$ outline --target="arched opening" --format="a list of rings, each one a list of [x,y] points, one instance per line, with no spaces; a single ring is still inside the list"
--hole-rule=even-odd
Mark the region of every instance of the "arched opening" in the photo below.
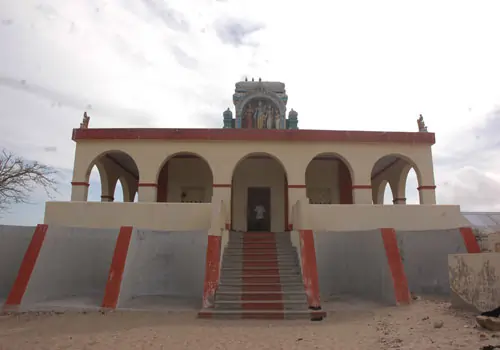
[[[408,173],[406,180],[406,204],[420,204],[420,194],[418,190],[419,184],[418,186],[418,181],[416,172],[415,171],[413,167]]]
[[[119,202],[123,202],[124,197],[125,199],[124,193],[124,189],[123,187],[120,179],[118,179],[116,183],[116,184],[113,197],[114,197],[114,200],[112,201]]]
[[[306,169],[305,179],[306,189],[306,194],[311,204],[353,204],[352,181],[352,174],[350,164],[338,154],[324,153],[313,158],[309,163]]]
[[[264,153],[253,153],[241,159],[233,170],[231,190],[231,224],[233,230],[246,232],[247,231],[280,232],[287,230],[288,222],[288,202],[287,175],[284,167],[280,161],[270,154]]]
[[[206,160],[197,154],[189,153],[178,153],[166,160],[162,167],[160,168],[157,181],[158,185],[157,198],[157,202],[192,203],[207,203],[211,202],[212,194],[213,175],[210,166]]]
[[[413,161],[407,157],[396,154],[381,157],[374,165],[371,174],[371,179],[373,199],[373,204],[419,204],[418,187],[418,183],[419,173],[418,169]],[[413,197],[408,197],[410,195]]]
[[[134,201],[133,195],[137,192],[137,188],[139,180],[139,171],[135,162],[131,156],[122,151],[108,151],[98,156],[90,165],[86,175],[89,188],[87,199],[89,201],[116,202],[130,202]]]
[[[386,180],[385,182],[385,186],[383,186],[383,199],[379,202],[386,205],[390,205],[394,204],[393,201],[394,197],[390,186],[388,182]]]

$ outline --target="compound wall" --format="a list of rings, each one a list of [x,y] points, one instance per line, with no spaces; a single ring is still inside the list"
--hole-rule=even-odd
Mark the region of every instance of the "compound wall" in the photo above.
[[[104,294],[118,234],[118,230],[112,229],[93,229],[49,226],[25,293],[21,303],[21,309],[51,309],[56,306],[65,308],[100,307]]]
[[[15,281],[25,253],[31,241],[35,228],[36,227],[24,226],[10,226],[0,225],[0,306],[8,295]]]
[[[417,294],[442,295],[450,295],[450,290],[448,272],[448,254],[467,253],[467,249],[463,238],[459,228],[449,230],[419,231],[396,231],[399,249],[410,291]]]
[[[500,306],[500,254],[496,253],[483,253],[479,254],[457,254],[449,255],[448,260],[451,295],[452,306],[469,310],[482,312],[494,309]]]
[[[321,298],[324,302],[334,295],[348,295],[381,302],[388,304],[396,304],[396,297],[390,268],[382,235],[380,230],[371,230],[369,231],[335,232],[314,232],[316,255]]]
[[[157,296],[188,299],[194,299],[200,304],[195,307],[201,307],[205,269],[205,262],[208,231],[181,231],[171,232],[133,229],[125,265],[118,303],[118,307],[128,307],[131,301],[140,297]]]

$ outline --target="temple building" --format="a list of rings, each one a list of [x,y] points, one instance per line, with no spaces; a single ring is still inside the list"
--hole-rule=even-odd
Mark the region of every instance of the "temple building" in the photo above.
[[[420,204],[428,207],[430,212],[436,203],[435,185],[431,147],[435,141],[435,135],[427,131],[422,117],[418,120],[419,132],[386,132],[318,130],[298,130],[298,113],[292,109],[287,111],[288,96],[283,83],[263,81],[237,82],[233,96],[234,113],[228,108],[223,114],[223,127],[218,129],[89,129],[89,118],[86,114],[80,128],[73,130],[73,139],[76,143],[76,150],[72,186],[71,202],[51,202],[47,203],[46,222],[69,225],[100,227],[115,227],[125,220],[128,224],[155,229],[162,229],[166,216],[161,213],[172,209],[181,216],[174,217],[182,229],[182,217],[186,216],[208,227],[209,206],[203,205],[222,201],[227,209],[227,222],[230,228],[237,231],[258,230],[280,232],[291,229],[292,205],[302,199],[309,204],[314,216],[323,216],[323,210],[334,210],[340,205],[350,206],[350,210],[334,220],[342,227],[350,227],[354,217],[365,213],[364,220],[371,221],[369,205],[382,206],[385,187],[389,184],[393,194],[393,204],[406,205],[406,178],[412,167],[417,175]],[[101,207],[87,201],[90,171],[95,165],[98,169],[101,181]],[[113,206],[115,187],[118,180],[122,183],[124,203]],[[263,205],[264,221],[258,228],[253,218],[256,205]],[[398,220],[391,217],[393,210],[376,214],[390,221]],[[183,204],[175,210],[159,203]],[[137,203],[132,203],[137,194]]]
[[[104,308],[128,308],[138,298],[153,295],[192,297],[200,301],[200,317],[238,317],[255,318],[324,317],[320,301],[341,293],[397,305],[411,303],[410,291],[449,293],[447,254],[479,252],[469,221],[461,214],[459,205],[437,205],[432,150],[436,135],[427,130],[421,115],[416,132],[390,132],[319,130],[299,130],[298,112],[288,108],[288,96],[283,83],[257,80],[236,82],[233,98],[234,108],[222,112],[222,127],[211,129],[95,129],[89,127],[90,118],[86,113],[79,128],[72,130],[76,147],[70,202],[47,202],[44,223],[39,229],[41,238],[48,226],[49,241],[45,261],[49,275],[62,242],[72,247],[65,256],[100,261],[99,278],[82,285],[99,282],[94,289],[105,292],[97,298]],[[416,172],[420,204],[406,205],[406,181],[411,168]],[[94,165],[98,169],[101,181],[101,202],[88,202],[89,178]],[[5,305],[21,305],[18,291],[23,289],[22,278]],[[82,265],[63,261],[56,266],[68,266],[68,275],[73,277]],[[118,180],[123,188],[123,202],[116,202],[113,198]],[[386,185],[391,187],[394,204],[383,204]],[[90,264],[93,270],[82,277],[98,275],[96,264]]]

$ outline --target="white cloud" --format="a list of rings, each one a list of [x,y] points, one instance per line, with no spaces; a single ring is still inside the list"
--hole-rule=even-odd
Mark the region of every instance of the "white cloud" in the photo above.
[[[500,11],[498,1],[341,1],[275,2],[233,0],[223,1],[201,0],[107,0],[43,1],[25,0],[0,3],[0,104],[2,108],[2,144],[27,157],[39,159],[65,169],[72,168],[74,147],[70,140],[71,129],[79,124],[83,110],[91,106],[91,127],[222,127],[222,111],[230,105],[235,82],[245,75],[286,82],[289,98],[288,106],[299,112],[299,127],[313,129],[348,129],[416,131],[416,117],[422,112],[430,130],[437,133],[436,156],[436,178],[440,186],[456,176],[465,161],[462,154],[473,154],[478,145],[476,141],[458,136],[487,118],[490,111],[500,104],[500,65],[500,49],[497,44],[497,15]],[[472,165],[480,172],[500,173],[499,161]],[[461,196],[449,196],[444,185],[437,189],[440,201],[466,201]],[[55,147],[56,151],[47,152],[46,147]]]

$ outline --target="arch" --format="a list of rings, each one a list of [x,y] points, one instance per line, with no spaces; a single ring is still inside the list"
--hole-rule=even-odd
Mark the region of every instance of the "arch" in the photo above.
[[[175,202],[180,203],[184,202],[195,203],[206,203],[211,202],[212,194],[213,176],[213,172],[209,162],[199,154],[191,152],[178,152],[167,157],[162,163],[157,172],[157,182],[158,186],[157,195],[157,202]]]
[[[353,194],[352,190],[353,182],[353,169],[350,163],[342,155],[332,152],[323,152],[318,154],[308,162],[305,172],[305,176],[306,194],[311,204],[353,204]]]
[[[409,157],[405,155],[397,153],[392,153],[379,158],[373,165],[371,173],[371,181],[374,199],[374,204],[385,204],[379,201],[380,197],[376,197],[375,191],[379,191],[381,183],[385,181],[389,183],[393,197],[393,204],[406,204],[406,185],[409,172],[413,169],[416,175],[418,184],[421,184],[421,174],[419,169],[415,162]],[[375,202],[375,198],[377,198],[377,202]]]
[[[113,201],[116,202],[122,202],[126,201],[127,196],[126,196],[125,192],[127,188],[127,187],[122,185],[122,182],[120,178],[116,180],[115,187],[113,191]]]
[[[118,150],[109,150],[98,154],[90,163],[85,174],[87,183],[90,183],[89,179],[93,168],[96,167],[99,173],[101,186],[100,191],[101,201],[109,202],[115,200],[114,195],[118,180],[123,190],[123,201],[131,203],[132,199],[128,194],[132,193],[137,190],[139,179],[139,170],[135,161],[128,153]],[[92,189],[89,189],[92,197]]]
[[[247,231],[251,230],[281,232],[288,229],[288,179],[286,168],[283,163],[276,155],[265,152],[254,152],[246,155],[238,160],[232,170],[231,187],[231,225],[233,230]],[[261,216],[255,209],[261,205],[264,209]]]

